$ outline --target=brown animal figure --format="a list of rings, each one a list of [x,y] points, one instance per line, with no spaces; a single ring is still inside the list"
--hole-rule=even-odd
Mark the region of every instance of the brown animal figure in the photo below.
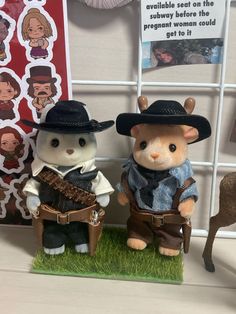
[[[153,242],[154,237],[159,237],[159,253],[167,256],[177,256],[180,252],[182,245],[189,241],[191,230],[189,220],[194,210],[194,206],[198,196],[196,184],[192,177],[193,173],[188,157],[188,144],[202,140],[210,136],[211,132],[210,124],[204,117],[191,114],[194,108],[194,99],[190,98],[186,99],[184,107],[176,101],[168,100],[157,100],[148,107],[146,97],[142,96],[138,98],[140,113],[122,113],[118,115],[116,122],[117,132],[122,135],[131,136],[135,139],[131,154],[124,166],[121,181],[121,186],[118,196],[118,201],[121,205],[130,204],[130,216],[127,222],[128,237],[127,244],[133,250],[144,250],[148,244]],[[188,245],[184,245],[184,252],[188,253]]]
[[[212,260],[212,251],[214,239],[217,232],[219,228],[228,226],[236,222],[236,172],[233,172],[226,175],[221,181],[220,186],[219,209],[219,213],[216,215],[210,218],[210,226],[207,240],[205,246],[204,251],[202,256],[204,260],[206,270],[210,272],[215,272],[215,267]]]

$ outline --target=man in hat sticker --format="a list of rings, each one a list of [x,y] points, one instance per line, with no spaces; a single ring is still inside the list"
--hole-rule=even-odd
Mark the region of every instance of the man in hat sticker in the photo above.
[[[57,88],[54,83],[58,80],[54,77],[52,77],[52,71],[50,67],[48,66],[35,66],[30,68],[29,73],[30,71],[30,77],[26,79],[27,83],[29,84],[28,91],[28,95],[32,98],[33,98],[32,104],[34,108],[35,108],[37,113],[37,117],[40,118],[42,111],[47,105],[55,103],[53,99],[53,98],[57,93]]]

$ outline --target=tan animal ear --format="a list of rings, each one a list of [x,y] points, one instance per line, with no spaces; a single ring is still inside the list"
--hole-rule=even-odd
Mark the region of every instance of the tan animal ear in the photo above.
[[[140,126],[139,125],[135,125],[135,126],[131,128],[130,132],[132,137],[137,138],[138,135],[140,131]]]
[[[148,101],[146,96],[142,96],[142,95],[138,97],[138,105],[140,112],[142,112],[148,108]]]
[[[193,111],[195,107],[195,99],[191,97],[190,97],[186,99],[184,103],[184,108],[188,114],[191,114]]]
[[[187,143],[191,143],[198,139],[199,135],[199,133],[197,129],[192,127],[188,127],[190,128],[185,128],[184,131],[184,137]]]

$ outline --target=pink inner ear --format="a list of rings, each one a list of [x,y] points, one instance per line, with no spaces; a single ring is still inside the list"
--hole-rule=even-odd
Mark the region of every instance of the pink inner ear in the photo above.
[[[134,125],[136,126],[132,127],[130,132],[132,137],[136,138],[138,135],[140,131],[140,125]]]
[[[188,144],[189,143],[190,143],[196,140],[197,138],[198,140],[199,134],[199,133],[197,129],[192,127],[189,128],[184,131],[184,137]]]

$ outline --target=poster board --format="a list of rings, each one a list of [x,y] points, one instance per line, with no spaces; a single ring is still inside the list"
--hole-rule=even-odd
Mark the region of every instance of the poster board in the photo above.
[[[32,121],[39,122],[42,110],[48,105],[53,104],[61,99],[71,99],[72,92],[70,74],[67,20],[67,9],[66,0],[57,0],[57,6],[55,11],[55,0],[13,0],[13,1],[0,1],[0,224],[31,224],[31,217],[26,207],[25,200],[22,189],[31,172],[30,166],[35,148],[35,131],[23,125],[20,119],[27,119]]]
[[[143,69],[165,66],[191,64],[217,64],[222,62],[225,1],[209,0],[194,0],[166,1],[142,0],[141,7],[143,54]]]

